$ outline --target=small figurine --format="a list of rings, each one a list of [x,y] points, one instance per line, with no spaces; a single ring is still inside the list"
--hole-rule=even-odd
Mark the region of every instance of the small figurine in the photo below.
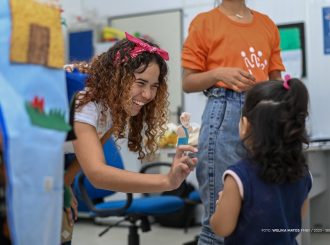
[[[178,127],[176,132],[178,136],[178,140],[177,145],[188,145],[189,139],[189,133],[193,133],[193,129],[190,123],[190,118],[191,114],[187,112],[183,112],[180,117],[180,121],[181,125],[179,126]]]

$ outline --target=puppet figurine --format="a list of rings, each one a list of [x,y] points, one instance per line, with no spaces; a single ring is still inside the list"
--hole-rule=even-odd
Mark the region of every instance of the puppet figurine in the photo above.
[[[181,125],[179,126],[178,127],[176,132],[178,136],[178,141],[177,145],[188,145],[189,139],[189,133],[192,133],[193,129],[190,123],[190,118],[191,114],[187,112],[183,112],[180,117],[180,121]]]

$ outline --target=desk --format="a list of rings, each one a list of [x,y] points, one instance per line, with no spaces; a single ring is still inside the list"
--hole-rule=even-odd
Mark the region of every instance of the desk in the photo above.
[[[313,177],[313,185],[311,191],[309,195],[309,211],[306,218],[303,221],[303,228],[312,229],[317,229],[321,228],[326,229],[330,228],[330,188],[329,190],[330,182],[329,178],[330,176],[330,141],[323,141],[319,142],[315,142],[311,143],[308,149],[306,149],[306,156],[308,165]],[[304,232],[301,234],[301,238],[300,245],[308,245],[312,244],[311,237],[309,232]]]

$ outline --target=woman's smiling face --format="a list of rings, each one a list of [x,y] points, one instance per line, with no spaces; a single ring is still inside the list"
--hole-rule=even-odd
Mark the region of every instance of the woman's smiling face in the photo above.
[[[133,83],[130,93],[130,99],[127,113],[132,116],[136,116],[140,111],[142,107],[154,99],[157,93],[159,85],[159,80],[160,71],[159,67],[155,62],[151,62],[145,70],[144,72],[140,73],[139,72],[140,67],[134,74],[136,79]]]

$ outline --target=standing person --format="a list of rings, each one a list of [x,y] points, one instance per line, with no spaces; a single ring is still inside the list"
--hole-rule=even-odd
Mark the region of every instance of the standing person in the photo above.
[[[214,235],[209,225],[209,218],[215,210],[215,205],[218,190],[222,189],[220,178],[227,167],[240,159],[244,151],[240,145],[238,130],[238,126],[241,110],[244,100],[244,92],[257,83],[268,79],[275,80],[281,79],[281,73],[284,69],[280,56],[279,39],[279,33],[275,24],[265,15],[248,8],[244,0],[223,0],[219,6],[207,12],[197,15],[190,25],[188,36],[184,43],[182,54],[183,78],[182,88],[186,93],[204,91],[208,99],[202,118],[202,122],[199,140],[199,160],[196,171],[201,197],[204,207],[203,225],[198,244],[222,244],[222,239]]]
[[[126,33],[126,39],[119,41],[106,52],[94,58],[90,64],[81,66],[77,65],[72,66],[79,68],[87,74],[86,89],[77,95],[76,108],[74,119],[74,130],[77,139],[72,142],[78,162],[74,161],[67,169],[65,177],[65,184],[70,185],[80,167],[93,185],[98,188],[124,192],[139,193],[161,192],[176,189],[193,169],[196,163],[196,158],[191,159],[182,153],[186,151],[197,152],[196,148],[186,145],[178,146],[169,174],[141,174],[115,168],[106,164],[100,137],[113,135],[116,139],[123,138],[128,138],[128,148],[132,151],[137,152],[140,160],[147,154],[155,152],[157,148],[157,140],[164,132],[167,119],[168,94],[167,89],[167,65],[165,61],[169,58],[167,52],[150,42],[136,38]],[[68,147],[66,153],[74,151]],[[70,66],[65,68],[70,71]]]
[[[308,114],[308,91],[302,82],[296,78],[284,82],[276,81],[271,81],[257,85],[247,92],[239,127],[240,136],[243,141],[248,153],[246,158],[231,166],[225,172],[222,178],[224,182],[224,189],[219,195],[216,210],[210,221],[213,231],[217,234],[225,237],[225,244],[263,245],[268,244],[298,244],[295,238],[300,233],[302,216],[306,210],[307,197],[312,185],[312,178],[309,172],[303,152],[304,144],[308,143],[305,125],[305,121]]]

